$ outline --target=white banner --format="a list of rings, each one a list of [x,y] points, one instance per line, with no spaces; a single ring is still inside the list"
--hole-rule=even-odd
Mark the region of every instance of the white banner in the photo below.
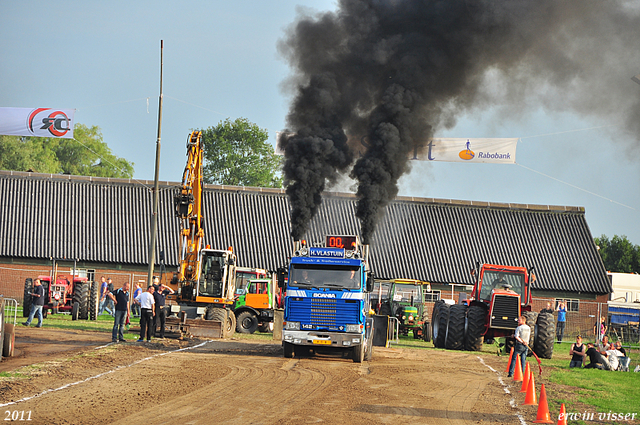
[[[73,138],[74,117],[75,109],[28,108],[18,108],[0,107],[0,135],[28,136],[43,137]]]
[[[475,138],[471,139],[461,138],[439,138],[430,140],[421,150],[416,150],[411,158],[415,160],[432,161],[463,162],[471,162],[513,164],[515,163],[516,157],[517,138]]]
[[[515,164],[518,138],[434,138],[420,148],[416,147],[408,159],[424,161],[469,162],[511,164]],[[358,139],[350,138],[350,145],[354,150],[357,156],[363,155],[369,147],[365,138]],[[279,155],[285,155],[278,144],[278,140],[283,133],[279,132],[276,135],[276,142],[275,153]]]

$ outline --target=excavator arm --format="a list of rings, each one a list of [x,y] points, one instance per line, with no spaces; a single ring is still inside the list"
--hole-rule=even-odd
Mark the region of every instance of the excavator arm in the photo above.
[[[200,273],[201,261],[200,257],[204,235],[202,224],[203,167],[203,154],[202,135],[200,131],[192,131],[187,141],[187,161],[181,184],[181,191],[174,199],[176,216],[181,220],[180,247],[180,254],[178,274],[179,285],[183,289],[182,297],[191,298],[188,294],[195,290]],[[193,288],[187,292],[183,290],[189,288]]]

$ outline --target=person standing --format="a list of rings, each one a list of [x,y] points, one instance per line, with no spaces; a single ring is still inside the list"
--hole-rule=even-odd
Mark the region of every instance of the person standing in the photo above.
[[[515,369],[515,363],[520,355],[521,369],[524,372],[526,364],[526,360],[528,349],[527,344],[530,339],[530,328],[527,324],[525,316],[518,316],[518,326],[514,332],[515,344],[513,354],[509,366],[508,377],[512,377]]]
[[[576,342],[572,345],[568,355],[572,356],[569,367],[572,368],[576,367],[581,368],[585,361],[586,355],[586,346],[582,343],[582,339],[579,334],[576,338]]]
[[[607,330],[606,321],[604,316],[602,316],[599,322],[597,322],[594,326],[594,335],[596,339],[596,343],[598,341],[602,341],[605,335]]]
[[[114,325],[112,331],[112,342],[127,342],[124,338],[124,332],[125,322],[129,317],[129,282],[124,282],[121,288],[108,293],[108,297],[115,303],[114,320]]]
[[[142,290],[139,283],[134,284],[136,288],[134,291],[133,295],[133,299],[132,312],[134,317],[139,317],[141,312],[140,311],[140,304],[138,300],[137,302],[137,299],[142,292]]]
[[[102,315],[104,311],[107,304],[106,300],[107,300],[108,285],[104,276],[102,276],[101,279],[100,294],[100,298],[99,315]]]
[[[44,288],[41,284],[40,279],[35,279],[33,289],[31,294],[32,298],[31,307],[29,315],[27,321],[22,323],[25,326],[29,326],[37,313],[38,322],[39,323],[35,326],[39,328],[42,327],[43,318],[42,313],[42,309],[44,305],[45,301],[45,297]]]
[[[560,302],[558,305],[557,330],[557,337],[558,343],[562,343],[563,336],[565,328],[566,320],[566,313],[567,311],[564,302]]]
[[[547,302],[547,307],[541,310],[540,313],[546,313],[553,314],[554,312],[554,308],[553,310],[551,302]]]
[[[163,284],[159,284],[154,293],[155,306],[154,327],[154,333],[160,338],[164,338],[166,316],[166,312],[164,308],[167,295],[175,293],[172,289],[168,287]],[[158,333],[157,326],[158,324],[160,328]]]
[[[140,327],[140,337],[137,342],[143,342],[146,334],[147,341],[150,341],[152,333],[153,319],[155,313],[154,310],[154,286],[149,285],[146,292],[140,294],[137,299],[140,303],[141,310]]]
[[[111,317],[115,317],[114,302],[109,296],[107,299],[107,306],[104,308],[113,316]],[[113,283],[111,278],[107,278],[107,283],[108,293],[111,293],[115,291],[115,287]]]

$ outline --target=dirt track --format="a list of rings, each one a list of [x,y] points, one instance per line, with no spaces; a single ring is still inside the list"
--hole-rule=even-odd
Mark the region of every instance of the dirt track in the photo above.
[[[155,341],[151,343],[108,344],[107,334],[71,331],[65,334],[76,339],[68,344],[51,344],[58,351],[43,360],[47,337],[53,340],[67,331],[44,329],[39,331],[36,362],[18,358],[2,363],[4,371],[9,364],[38,363],[38,367],[17,369],[31,377],[0,378],[0,402],[4,419],[9,411],[31,411],[32,423],[63,424],[139,423],[152,424],[210,424],[214,423],[255,424],[346,423],[350,425],[380,423],[467,424],[487,423],[520,424],[518,412],[528,421],[535,419],[536,408],[532,406],[510,407],[512,397],[519,405],[525,398],[520,394],[507,394],[491,366],[499,371],[504,369],[507,359],[486,355],[480,359],[473,353],[391,348],[377,348],[372,362],[357,364],[346,358],[324,356],[320,357],[283,359],[280,344],[230,340],[181,342],[176,340]],[[33,329],[21,329],[19,334],[36,339]],[[17,348],[27,355],[30,349],[18,343]]]

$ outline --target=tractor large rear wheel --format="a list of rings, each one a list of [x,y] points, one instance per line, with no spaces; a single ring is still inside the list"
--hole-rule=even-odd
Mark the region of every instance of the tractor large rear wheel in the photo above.
[[[465,338],[465,350],[470,351],[482,351],[483,335],[485,327],[485,320],[486,312],[483,307],[477,305],[473,305],[468,308],[467,317],[467,322]]]
[[[88,306],[89,314],[89,320],[97,320],[99,308],[99,291],[100,283],[96,282],[91,282],[90,284],[89,307]]]
[[[31,278],[27,278],[25,281],[24,291],[23,298],[23,317],[29,317],[32,301],[32,297],[31,293],[33,289],[33,282]]]
[[[527,342],[532,349],[535,344],[535,329],[538,316],[538,312],[526,311],[521,313],[526,319],[526,324],[531,328],[530,338]],[[527,355],[531,355],[533,354],[530,349]]]
[[[465,325],[467,306],[463,304],[456,304],[449,307],[449,318],[445,344],[445,348],[453,350],[462,350],[464,347]]]
[[[555,327],[554,316],[549,313],[539,313],[537,320],[536,332],[534,344],[534,350],[538,357],[547,359],[551,359],[553,353],[555,332]]]
[[[80,296],[79,317],[80,320],[89,320],[89,311],[90,289],[90,282],[85,282],[83,283],[77,283],[76,286],[80,288]]]
[[[449,313],[449,305],[440,300],[435,303],[432,316],[433,345],[437,348],[445,348],[447,325],[448,327]]]

